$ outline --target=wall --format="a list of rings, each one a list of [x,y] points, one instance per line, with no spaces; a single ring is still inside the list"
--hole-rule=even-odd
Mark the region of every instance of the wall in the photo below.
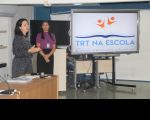
[[[34,19],[37,20],[50,20],[50,8],[46,8],[43,6],[35,6],[34,9]]]
[[[11,19],[10,18],[4,17],[0,17],[0,31],[7,31],[7,33],[0,33],[0,45],[7,46],[7,48],[5,49],[0,49],[0,62],[4,62],[7,63],[7,66],[10,70],[11,66],[10,61],[9,61],[11,57],[9,53],[10,53],[11,48],[9,47],[11,43],[10,44],[11,30],[11,21],[10,23]],[[0,75],[2,75],[3,77],[3,75],[1,72]],[[7,72],[8,74],[8,70],[7,68]]]
[[[71,13],[71,9],[149,9],[150,7],[150,6],[149,2],[127,2],[125,3],[103,3],[99,5],[101,6],[64,6],[58,7],[52,6],[51,11],[52,14],[58,14],[62,12],[65,14],[67,13]]]
[[[117,75],[117,79],[122,79],[139,80],[143,80],[150,81],[150,48],[150,40],[149,42],[150,36],[149,32],[150,30],[150,10],[141,10],[140,13],[140,45],[140,49],[139,54],[123,55],[122,54],[120,58],[119,56],[120,61],[116,63]]]
[[[146,9],[150,8],[150,6],[149,2],[129,2],[127,3],[109,3],[105,4],[105,3],[100,4],[100,6],[52,6],[51,8],[47,8],[41,5],[42,6],[35,6],[34,9],[34,19],[37,20],[51,20],[50,13],[51,15],[54,14],[52,15],[57,14],[62,15],[62,13],[65,14],[69,14],[71,13],[71,9]],[[63,15],[61,18],[62,20]],[[58,17],[57,15],[56,17]]]

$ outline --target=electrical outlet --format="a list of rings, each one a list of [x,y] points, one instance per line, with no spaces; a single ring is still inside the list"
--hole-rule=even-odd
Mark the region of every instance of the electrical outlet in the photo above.
[[[6,79],[6,74],[4,74],[4,78]]]
[[[6,75],[6,79],[8,79],[8,72]]]

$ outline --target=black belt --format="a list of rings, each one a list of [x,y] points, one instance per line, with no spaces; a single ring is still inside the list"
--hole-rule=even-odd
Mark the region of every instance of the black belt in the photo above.
[[[31,56],[15,56],[15,58],[31,58]]]

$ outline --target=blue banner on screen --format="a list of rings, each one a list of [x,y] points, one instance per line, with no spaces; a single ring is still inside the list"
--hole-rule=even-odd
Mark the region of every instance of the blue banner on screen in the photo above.
[[[137,43],[138,30],[137,23],[138,13],[73,13],[72,16],[73,19],[72,24],[72,31],[73,29],[72,36],[72,54],[82,54],[101,53],[113,53],[132,52],[137,52],[138,50],[138,41]]]

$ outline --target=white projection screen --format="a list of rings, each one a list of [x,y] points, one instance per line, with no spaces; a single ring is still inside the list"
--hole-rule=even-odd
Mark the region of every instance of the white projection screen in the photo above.
[[[72,55],[91,54],[124,54],[139,53],[139,10],[137,9],[132,10],[124,9],[117,9],[113,10],[99,9],[72,9],[71,12],[72,19],[71,22],[71,53]]]

